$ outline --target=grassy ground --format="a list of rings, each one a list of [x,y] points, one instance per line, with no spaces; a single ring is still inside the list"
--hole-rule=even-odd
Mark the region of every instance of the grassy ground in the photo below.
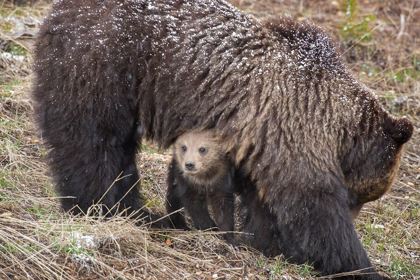
[[[222,241],[216,234],[208,232],[158,232],[135,226],[129,221],[118,218],[106,221],[96,220],[87,217],[75,218],[61,212],[42,158],[46,151],[37,138],[31,119],[30,87],[31,81],[30,64],[32,60],[31,47],[38,27],[49,6],[41,1],[29,6],[15,6],[9,1],[1,0],[0,5],[0,279],[258,279],[312,279],[316,275],[308,265],[297,266],[289,264],[281,257],[268,259],[249,247],[234,248]],[[414,123],[416,129],[412,139],[407,145],[398,176],[391,192],[381,199],[366,205],[356,223],[357,231],[376,268],[384,274],[397,279],[420,279],[420,104],[420,3],[416,1],[323,0],[311,1],[289,0],[280,1],[270,0],[252,1],[230,0],[235,6],[258,17],[263,17],[269,14],[288,13],[300,18],[307,18],[323,26],[337,41],[344,58],[355,75],[365,84],[376,91],[384,107],[397,116],[407,115]],[[165,177],[169,153],[158,151],[149,143],[140,155],[143,192],[149,201],[148,206],[156,212],[164,213]]]

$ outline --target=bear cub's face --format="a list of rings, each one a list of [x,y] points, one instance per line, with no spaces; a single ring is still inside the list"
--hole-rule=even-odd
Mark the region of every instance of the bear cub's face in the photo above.
[[[174,145],[174,157],[178,165],[178,168],[188,180],[194,183],[202,185],[207,185],[219,180],[225,175],[227,168],[227,161],[225,152],[221,141],[213,136],[213,134],[209,132],[189,132],[179,136]]]

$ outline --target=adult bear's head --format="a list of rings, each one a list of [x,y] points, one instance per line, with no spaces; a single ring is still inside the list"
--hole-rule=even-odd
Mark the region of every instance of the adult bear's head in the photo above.
[[[411,137],[413,132],[413,124],[405,117],[397,119],[390,115],[385,110],[381,110],[373,118],[371,114],[365,114],[359,126],[359,132],[353,139],[354,145],[342,162],[342,166],[347,186],[349,190],[349,203],[354,219],[364,203],[378,199],[390,189],[396,174],[399,166],[404,145]]]

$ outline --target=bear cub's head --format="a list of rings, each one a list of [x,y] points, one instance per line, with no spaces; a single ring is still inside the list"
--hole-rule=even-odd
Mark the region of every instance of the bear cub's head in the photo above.
[[[218,182],[226,176],[228,168],[227,158],[224,145],[220,138],[216,137],[209,131],[191,131],[193,132],[188,132],[178,137],[174,145],[174,158],[177,164],[177,168],[182,172],[184,177],[188,179],[192,183],[200,185],[209,185]]]

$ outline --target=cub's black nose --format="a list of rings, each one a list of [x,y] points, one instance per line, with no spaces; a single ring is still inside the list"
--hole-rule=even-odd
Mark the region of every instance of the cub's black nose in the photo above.
[[[193,162],[186,162],[185,165],[186,168],[191,171],[192,170],[193,170],[195,165],[194,164]]]

